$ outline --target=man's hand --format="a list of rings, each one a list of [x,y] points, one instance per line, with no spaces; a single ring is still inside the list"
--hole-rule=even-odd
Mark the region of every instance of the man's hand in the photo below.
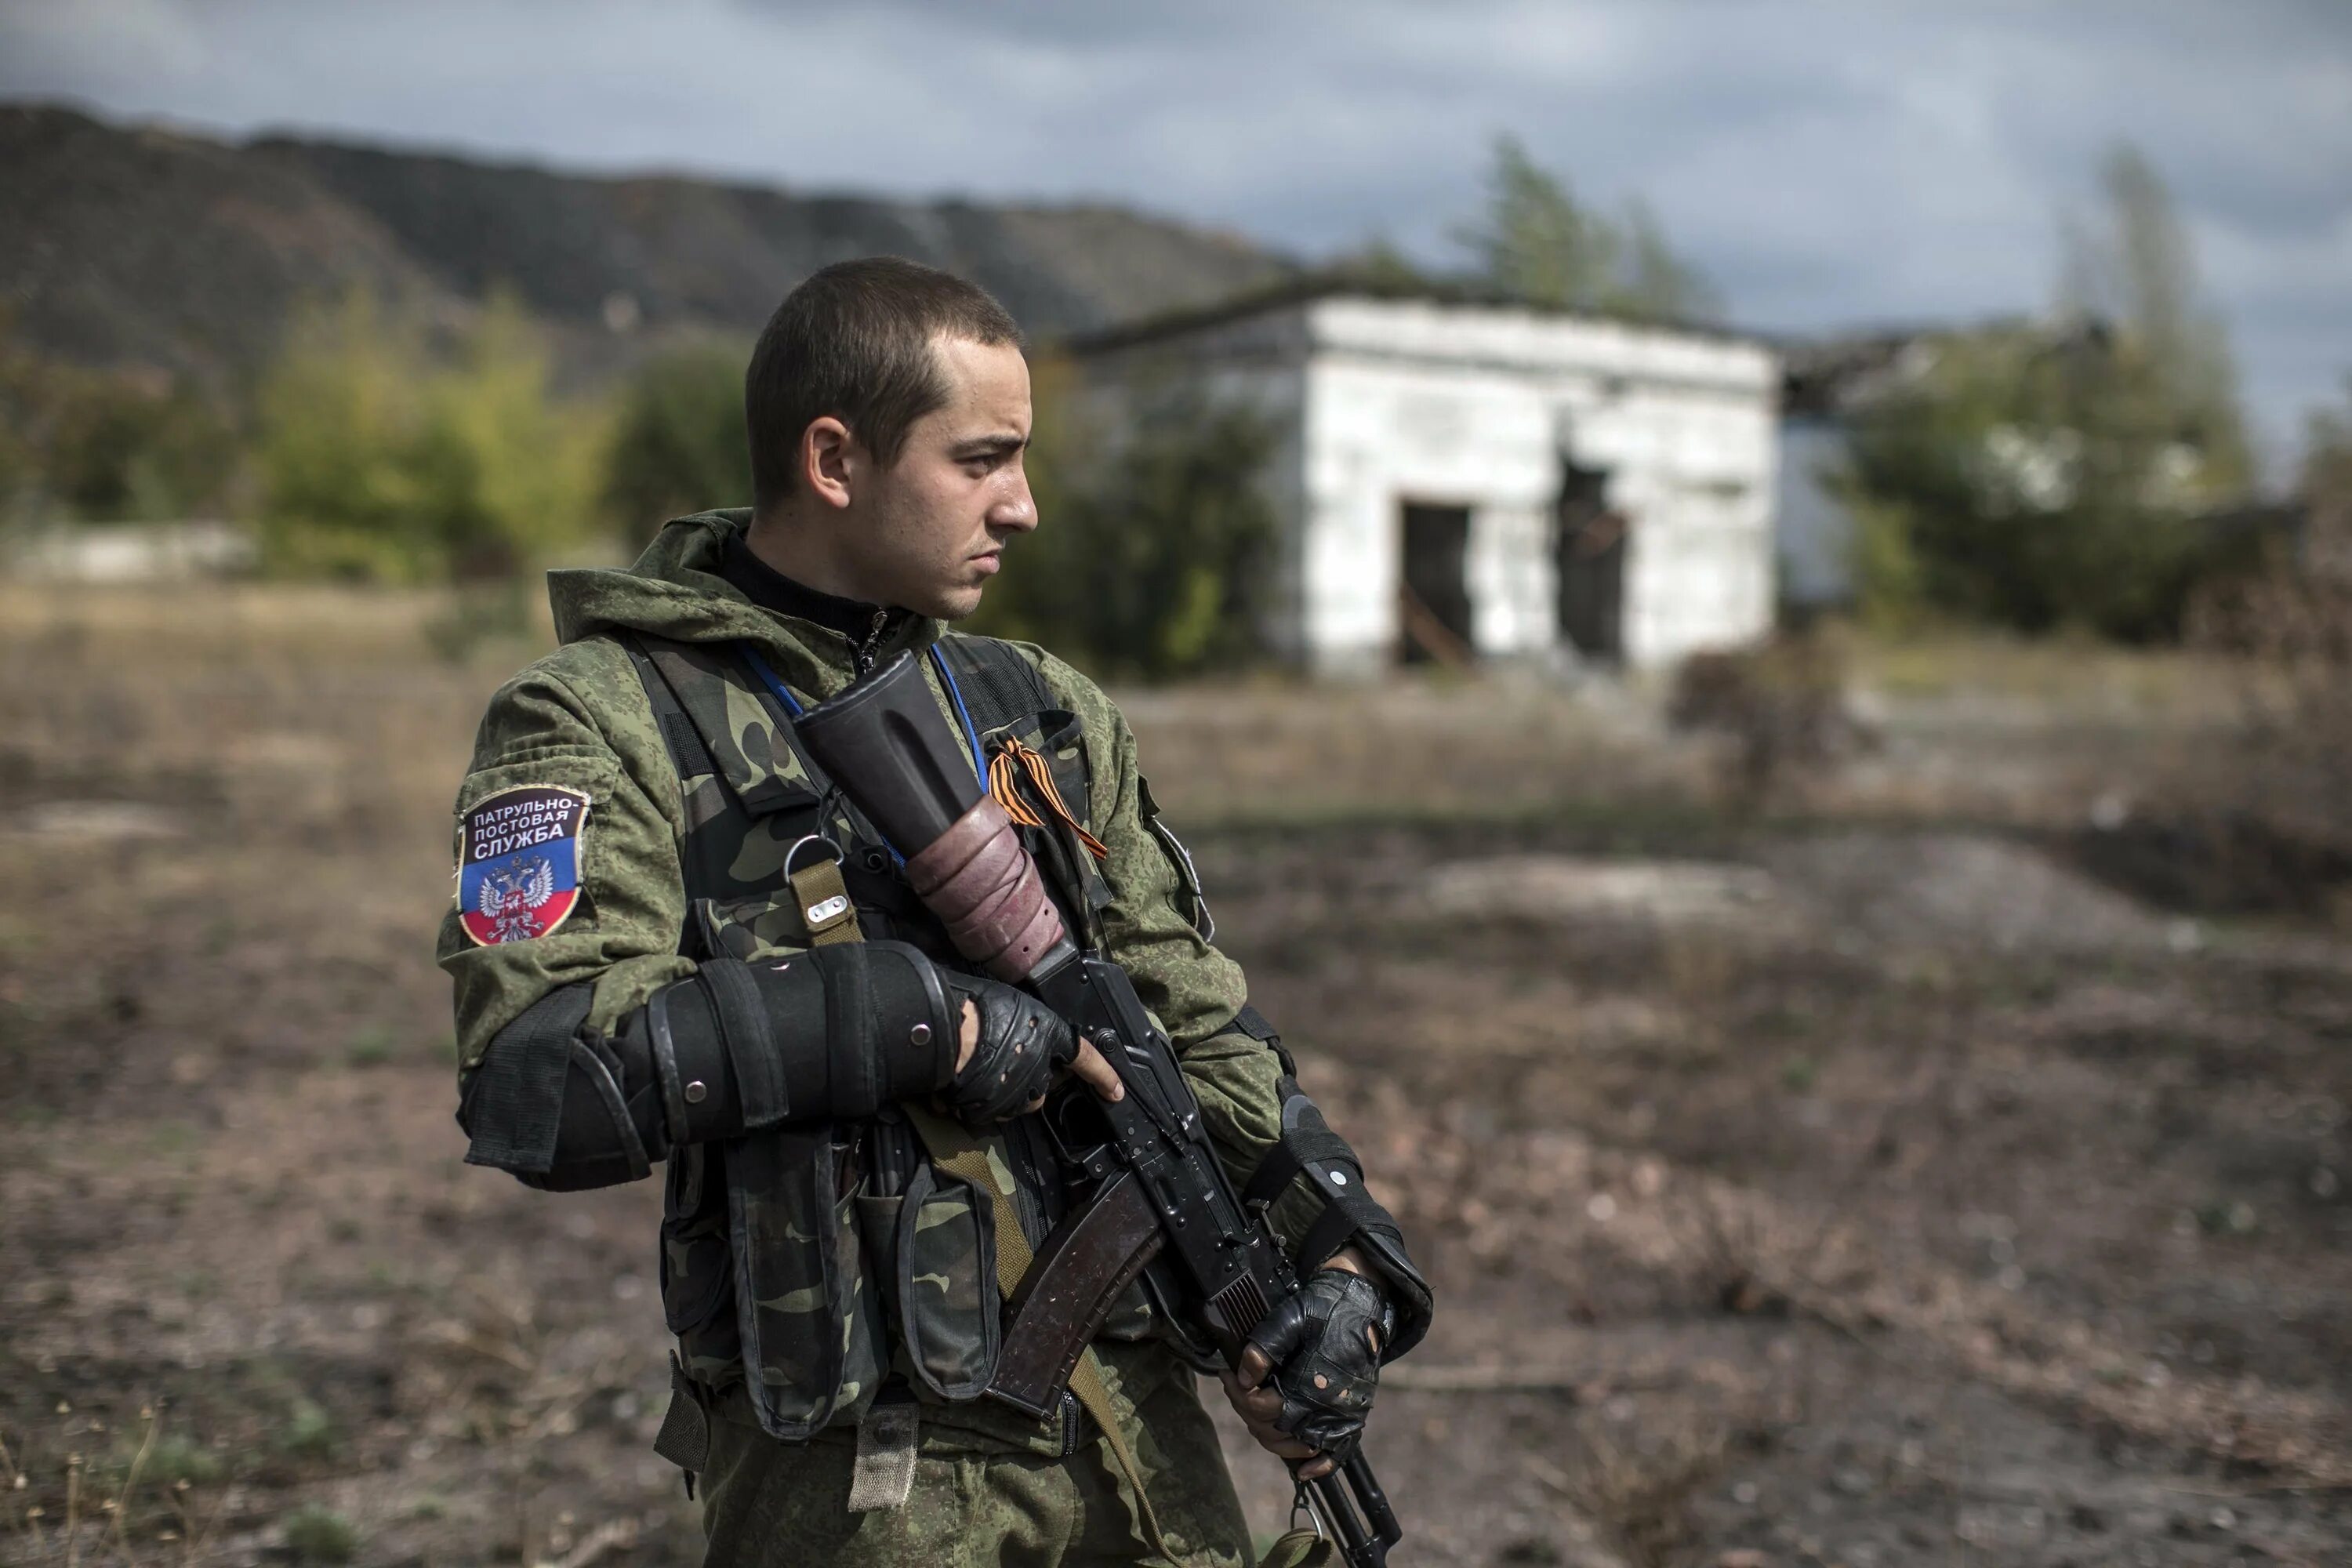
[[[1376,1384],[1385,1305],[1360,1257],[1351,1247],[1334,1255],[1297,1296],[1261,1324],[1243,1355],[1240,1367],[1221,1375],[1229,1402],[1260,1447],[1286,1460],[1307,1460],[1297,1471],[1300,1480],[1311,1480],[1329,1473],[1359,1438]],[[1280,1381],[1267,1381],[1279,1368]]]
[[[1107,1100],[1125,1100],[1128,1088],[1090,1040],[1077,1036],[1077,1054],[1064,1057],[1060,1042],[1070,1038],[1070,1029],[1024,993],[990,980],[956,980],[965,993],[955,1041],[955,1089],[948,1093],[948,1102],[971,1102],[971,1060],[984,1037],[980,1004],[992,1004],[1004,1018],[997,1033],[1017,1031],[1022,1039],[988,1039],[991,1060],[1004,1085],[1017,1079],[1035,1088],[1033,1099],[1004,1112],[1004,1118],[1045,1106],[1045,1079],[1057,1068],[1066,1068]],[[1032,1035],[1051,1036],[1044,1070],[1029,1054]],[[1003,1119],[981,1112],[981,1119]]]

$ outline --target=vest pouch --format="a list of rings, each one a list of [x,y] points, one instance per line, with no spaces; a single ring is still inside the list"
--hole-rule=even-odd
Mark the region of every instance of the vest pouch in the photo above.
[[[689,1145],[674,1152],[666,1171],[664,1215],[661,1224],[658,1276],[666,1324],[678,1339],[687,1372],[708,1385],[730,1381],[740,1354],[732,1308],[733,1274],[728,1241],[729,1215],[722,1156],[715,1146]]]
[[[736,1314],[748,1394],[762,1430],[780,1439],[800,1442],[837,1418],[853,1417],[871,1398],[881,1379],[879,1307],[866,1274],[855,1192],[842,1192],[841,1165],[849,1152],[834,1144],[829,1126],[782,1129],[726,1143],[730,1245],[737,1266]]]
[[[959,1402],[978,1397],[994,1375],[1000,1343],[1000,1292],[992,1218],[986,1195],[924,1161],[910,1178],[897,1217],[895,1286],[901,1339],[913,1374],[941,1399]]]
[[[891,1343],[898,1342],[901,1332],[898,1320],[895,1281],[897,1237],[903,1195],[874,1195],[863,1185],[855,1201],[864,1253],[863,1261],[870,1278],[878,1283],[877,1296]]]

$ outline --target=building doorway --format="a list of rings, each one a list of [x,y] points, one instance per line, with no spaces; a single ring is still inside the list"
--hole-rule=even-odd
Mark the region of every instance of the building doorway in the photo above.
[[[1623,584],[1629,528],[1624,516],[1605,501],[1608,470],[1584,468],[1563,457],[1563,479],[1556,520],[1557,618],[1560,634],[1584,658],[1615,664],[1622,659]]]
[[[1402,563],[1399,597],[1400,656],[1403,663],[1466,666],[1475,658],[1465,562],[1471,513],[1469,508],[1406,502],[1402,509]]]

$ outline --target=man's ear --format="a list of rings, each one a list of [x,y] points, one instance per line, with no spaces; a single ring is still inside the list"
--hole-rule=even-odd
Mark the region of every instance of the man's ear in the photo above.
[[[845,425],[837,417],[827,416],[813,420],[803,434],[799,452],[801,475],[811,493],[822,502],[844,510],[851,503],[853,484],[866,468],[866,454]]]

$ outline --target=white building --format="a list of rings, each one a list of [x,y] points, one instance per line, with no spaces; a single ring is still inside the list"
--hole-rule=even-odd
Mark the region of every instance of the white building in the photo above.
[[[1141,401],[1179,389],[1253,405],[1273,424],[1278,443],[1265,477],[1286,531],[1269,635],[1281,653],[1323,673],[1356,673],[1397,660],[1481,657],[1654,666],[1762,637],[1772,623],[1778,363],[1762,342],[1732,334],[1334,285],[1302,285],[1274,295],[1093,334],[1072,344],[1098,416],[1116,421]]]

